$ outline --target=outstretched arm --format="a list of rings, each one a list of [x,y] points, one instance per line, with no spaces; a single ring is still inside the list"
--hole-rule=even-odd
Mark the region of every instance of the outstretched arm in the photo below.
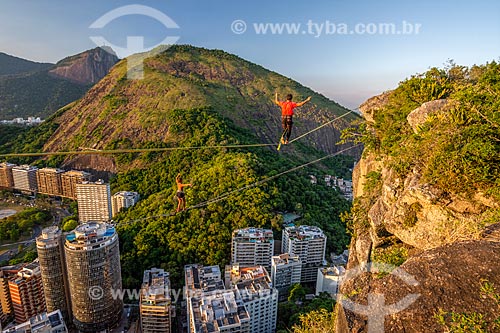
[[[298,108],[299,107],[305,104],[311,100],[311,96],[308,96],[310,97],[306,97],[308,98],[303,101],[298,103],[297,104]]]
[[[280,104],[278,100],[278,94],[276,91],[275,96],[274,103],[279,106],[280,106]]]

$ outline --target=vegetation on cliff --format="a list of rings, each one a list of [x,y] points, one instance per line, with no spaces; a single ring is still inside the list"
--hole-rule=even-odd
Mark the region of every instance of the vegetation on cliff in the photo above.
[[[481,191],[500,201],[500,115],[498,111],[500,104],[500,64],[493,62],[481,66],[465,67],[451,63],[444,69],[433,68],[425,73],[414,76],[402,82],[388,97],[388,101],[373,115],[374,121],[360,127],[362,133],[361,139],[367,151],[373,151],[389,158],[393,168],[403,177],[415,167],[419,169],[427,182],[452,193],[467,196]],[[438,99],[447,99],[449,107],[428,117],[426,121],[415,132],[407,121],[408,114],[423,104]]]
[[[342,216],[353,236],[350,249],[349,266],[354,267],[370,261],[387,263],[399,266],[414,277],[423,286],[419,299],[405,311],[385,320],[386,330],[397,331],[408,328],[415,331],[438,331],[444,327],[451,332],[485,332],[498,328],[498,310],[491,284],[488,293],[481,294],[481,298],[466,288],[477,290],[482,278],[496,286],[500,269],[494,258],[498,257],[498,232],[498,218],[500,214],[500,101],[500,64],[494,62],[468,68],[450,62],[444,69],[435,68],[405,80],[394,90],[370,99],[360,107],[365,117],[358,125],[344,132],[344,138],[365,143],[365,152],[353,175],[356,192],[356,196],[350,213]],[[411,291],[392,275],[365,275],[345,281],[341,289],[344,295],[360,291],[350,299],[365,303],[368,292],[382,292],[387,299],[399,300]],[[366,331],[366,318],[345,309],[337,313],[346,330]],[[474,275],[462,275],[462,271],[474,271]],[[428,318],[437,313],[436,320],[429,322]],[[431,265],[442,266],[425,272]],[[412,267],[417,262],[419,269]]]

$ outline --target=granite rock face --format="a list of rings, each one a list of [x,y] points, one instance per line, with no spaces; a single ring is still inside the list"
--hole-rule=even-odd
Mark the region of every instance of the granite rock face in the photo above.
[[[460,197],[442,190],[425,181],[417,166],[404,176],[399,175],[391,166],[389,158],[365,151],[362,158],[353,171],[353,188],[355,198],[363,201],[363,223],[355,223],[349,254],[348,271],[359,273],[347,277],[341,288],[341,293],[357,304],[366,305],[376,300],[383,300],[385,305],[396,304],[407,295],[415,294],[419,297],[403,310],[384,317],[384,332],[444,332],[444,328],[440,325],[435,317],[440,311],[465,313],[480,312],[490,322],[500,316],[500,309],[492,300],[481,295],[481,287],[485,280],[495,285],[500,292],[500,222],[486,227],[483,222],[491,210],[498,208],[498,203],[479,191],[467,197]],[[370,267],[380,249],[386,249],[388,244],[396,244],[408,250],[408,259],[396,270],[382,277],[360,268]],[[369,332],[369,316],[359,308],[343,307],[337,304],[337,332]],[[448,110],[453,106],[446,100],[436,100],[424,104],[410,113],[406,120],[417,134],[420,125],[432,120],[432,116]],[[389,101],[386,93],[370,99],[359,108],[369,124],[376,121],[374,115]],[[400,272],[410,275],[418,284],[406,283]],[[366,186],[375,173],[377,180],[377,186]],[[373,313],[380,305],[371,308]]]
[[[118,62],[117,56],[110,50],[105,50],[102,48],[96,48],[91,50],[66,58],[57,63],[55,67],[49,71],[49,74],[69,80],[84,85],[92,85],[96,83],[108,74],[109,70]]]

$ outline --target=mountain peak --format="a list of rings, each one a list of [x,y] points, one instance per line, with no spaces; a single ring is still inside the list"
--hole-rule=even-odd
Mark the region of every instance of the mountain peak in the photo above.
[[[223,117],[229,119],[238,127],[249,130],[259,142],[277,142],[281,133],[280,109],[273,104],[275,91],[282,97],[289,93],[293,94],[297,101],[312,95],[312,102],[297,110],[294,134],[300,135],[349,111],[329,99],[290,79],[234,55],[218,50],[212,50],[183,45],[175,45],[162,52],[144,60],[144,80],[127,80],[127,62],[120,62],[73,107],[60,116],[56,121],[61,126],[45,145],[46,150],[76,149],[81,146],[101,149],[112,146],[117,142],[129,142],[129,146],[139,147],[150,142],[165,143],[174,141],[173,129],[169,129],[169,123],[175,110],[193,110],[210,108]],[[319,150],[334,152],[340,149],[335,143],[340,139],[339,128],[346,127],[349,121],[345,117],[324,131],[313,133],[303,140]]]
[[[53,64],[47,63],[41,63],[35,62],[0,52],[0,75],[14,75],[40,71],[45,70],[53,66]]]
[[[94,84],[104,77],[114,65],[118,62],[118,58],[111,48],[106,48],[98,47],[93,49],[65,58],[57,63],[49,72],[49,74],[59,77],[84,85],[89,85]]]

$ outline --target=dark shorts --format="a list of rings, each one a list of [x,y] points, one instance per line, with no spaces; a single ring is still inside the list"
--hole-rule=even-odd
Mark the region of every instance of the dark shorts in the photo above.
[[[283,128],[288,127],[286,126],[291,126],[293,124],[292,117],[293,116],[282,116],[282,124]]]
[[[176,194],[177,198],[181,199],[185,198],[185,193],[181,191],[178,191]]]

